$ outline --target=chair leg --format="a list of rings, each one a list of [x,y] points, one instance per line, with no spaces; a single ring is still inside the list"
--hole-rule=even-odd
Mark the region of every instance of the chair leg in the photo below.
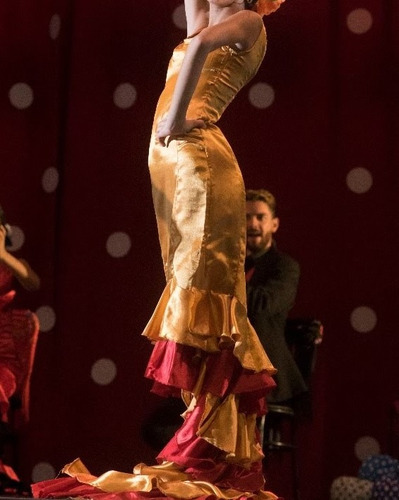
[[[265,429],[265,421],[266,417],[264,414],[263,416],[259,418],[258,422],[259,440],[260,444],[263,450],[264,437]]]
[[[289,407],[275,405],[270,407],[271,410],[263,423],[262,432],[264,436],[263,445],[266,457],[266,464],[268,459],[272,459],[272,455],[281,457],[285,456],[289,460],[285,463],[289,466],[291,479],[292,500],[300,500],[300,495],[299,472],[297,457],[296,428],[297,424],[294,411]],[[289,452],[290,456],[286,456]]]

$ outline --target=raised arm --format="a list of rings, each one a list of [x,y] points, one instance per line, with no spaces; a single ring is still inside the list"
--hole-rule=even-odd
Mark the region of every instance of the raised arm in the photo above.
[[[5,240],[6,232],[5,228],[2,224],[0,227],[0,263],[8,267],[15,277],[26,290],[33,291],[40,289],[40,278],[25,260],[17,258],[7,251],[5,247]]]
[[[189,37],[194,35],[203,29],[208,26],[209,14],[209,4],[207,0],[184,0],[187,25],[187,36]]]
[[[157,138],[161,144],[165,146],[165,137],[185,133],[196,127],[205,127],[204,122],[193,117],[186,117],[187,109],[199,79],[206,58],[209,53],[219,47],[227,45],[235,46],[241,50],[251,47],[257,38],[263,25],[261,17],[247,9],[232,15],[222,22],[205,28],[195,37],[191,41],[186,53],[178,78],[167,117],[160,121],[157,128]]]

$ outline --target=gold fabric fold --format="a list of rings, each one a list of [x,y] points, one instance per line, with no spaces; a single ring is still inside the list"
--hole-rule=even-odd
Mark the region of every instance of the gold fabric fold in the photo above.
[[[152,316],[143,332],[151,341],[168,340],[198,348],[207,352],[217,352],[228,345],[232,345],[234,354],[238,359],[243,367],[257,372],[265,370],[272,376],[276,371],[266,354],[257,335],[247,317],[246,308],[236,297],[225,294],[195,288],[185,289],[177,285],[173,278],[166,286]]]
[[[111,470],[98,477],[92,476],[79,458],[63,468],[61,472],[76,479],[80,483],[92,486],[105,493],[140,492],[148,493],[156,488],[166,496],[178,499],[194,499],[206,495],[214,495],[217,499],[226,500],[234,500],[240,498],[246,498],[256,500],[278,500],[277,496],[268,491],[250,492],[245,492],[233,489],[221,489],[210,483],[202,481],[193,481],[174,464],[170,462],[166,462],[157,466],[148,466],[140,464],[134,468],[140,473],[127,473]]]
[[[264,456],[261,448],[254,438],[255,436],[256,415],[252,414],[248,415],[238,412],[239,396],[232,394],[221,401],[219,397],[207,393],[205,407],[197,433],[197,435],[218,448],[226,452],[226,461],[238,464],[243,467],[250,467],[251,463],[262,460]]]

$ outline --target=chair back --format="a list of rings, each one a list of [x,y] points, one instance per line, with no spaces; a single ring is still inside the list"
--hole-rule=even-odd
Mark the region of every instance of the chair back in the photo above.
[[[295,361],[307,385],[310,386],[311,376],[315,367],[317,347],[322,341],[324,330],[322,323],[318,320],[313,318],[295,318],[293,319],[288,319],[286,323],[285,334],[286,341],[293,355]]]

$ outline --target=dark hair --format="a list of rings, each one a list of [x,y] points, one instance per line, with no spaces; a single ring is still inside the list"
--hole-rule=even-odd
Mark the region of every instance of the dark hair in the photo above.
[[[260,189],[256,190],[248,189],[246,192],[246,201],[261,201],[267,204],[271,212],[273,217],[277,217],[277,212],[276,199],[272,193],[264,189]]]
[[[249,10],[253,10],[255,7],[258,1],[259,0],[244,0],[245,8],[245,9]]]

